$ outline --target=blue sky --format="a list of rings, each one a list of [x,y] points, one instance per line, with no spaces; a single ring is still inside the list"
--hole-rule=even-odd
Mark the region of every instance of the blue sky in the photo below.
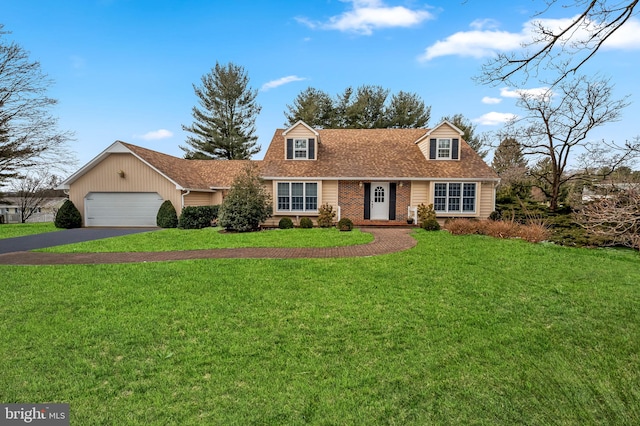
[[[544,5],[543,0],[458,0],[425,2],[410,0],[307,0],[303,1],[195,0],[2,0],[2,22],[12,34],[5,36],[23,46],[55,82],[48,94],[60,101],[54,113],[60,118],[60,129],[74,131],[76,140],[70,144],[81,166],[116,140],[122,140],[180,157],[186,135],[180,125],[192,123],[191,108],[198,103],[192,87],[217,63],[233,62],[246,68],[252,88],[259,89],[258,101],[263,109],[257,120],[257,133],[263,151],[254,158],[261,159],[276,128],[284,128],[286,106],[309,85],[335,96],[349,86],[380,85],[394,93],[401,90],[418,93],[432,109],[430,126],[436,125],[442,116],[460,113],[477,123],[477,132],[497,131],[511,114],[518,114],[513,90],[479,85],[471,79],[479,74],[481,65],[498,50],[510,51],[528,38],[527,24]],[[631,106],[626,109],[622,120],[608,125],[592,133],[592,140],[604,139],[621,143],[640,135],[640,105],[637,76],[640,63],[640,21],[634,17],[622,33],[589,63],[584,71],[611,77],[616,97],[630,95]],[[568,19],[576,12],[563,8],[544,18]],[[534,81],[526,89],[539,88]]]

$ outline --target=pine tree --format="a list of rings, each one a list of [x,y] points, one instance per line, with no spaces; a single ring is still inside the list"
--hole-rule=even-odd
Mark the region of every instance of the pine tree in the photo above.
[[[317,89],[310,87],[297,96],[292,105],[287,105],[289,112],[284,114],[287,120],[286,126],[290,126],[301,120],[310,126],[316,128],[333,128],[335,125],[335,116],[336,112],[334,108],[332,99],[327,93]]]
[[[431,107],[425,106],[424,102],[417,94],[401,91],[396,94],[392,95],[390,103],[386,110],[387,122],[385,127],[392,128],[423,128],[427,126],[430,118]]]
[[[489,151],[482,149],[486,145],[483,137],[475,134],[476,126],[468,119],[461,114],[456,114],[452,116],[446,116],[441,119],[441,121],[447,121],[455,126],[463,132],[463,138],[476,152],[480,157],[484,159]]]
[[[255,133],[255,121],[262,108],[256,103],[257,91],[249,87],[249,79],[243,67],[230,63],[224,66],[217,63],[210,73],[204,75],[201,80],[201,86],[194,85],[194,90],[199,100],[200,107],[194,107],[192,113],[195,122],[189,126],[182,125],[182,129],[193,134],[186,139],[187,146],[180,146],[185,152],[185,158],[194,159],[249,159],[252,155],[257,154],[260,150]]]
[[[500,175],[510,168],[517,167],[526,167],[527,162],[524,157],[521,146],[515,138],[506,138],[501,141],[494,154],[492,162],[492,167],[494,171]]]

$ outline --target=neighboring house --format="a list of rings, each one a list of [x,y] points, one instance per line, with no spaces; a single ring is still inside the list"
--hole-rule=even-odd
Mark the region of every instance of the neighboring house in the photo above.
[[[38,206],[36,210],[27,220],[28,223],[35,222],[52,222],[55,220],[55,216],[58,210],[67,198],[65,197],[52,197],[46,199]],[[21,223],[21,199],[14,197],[5,197],[0,202],[0,223]]]
[[[584,187],[582,193],[582,202],[589,202],[602,199],[603,198],[610,198],[614,195],[628,191],[636,191],[640,190],[640,183],[634,182],[603,182],[605,183],[594,184]]]
[[[406,225],[407,217],[414,217],[419,204],[433,204],[439,218],[456,217],[487,218],[495,207],[495,188],[500,179],[462,138],[463,132],[446,121],[431,129],[314,129],[300,121],[288,129],[276,130],[263,160],[187,160],[117,141],[61,184],[59,188],[67,190],[70,199],[81,212],[85,226],[155,226],[156,213],[163,200],[171,200],[177,211],[186,206],[220,204],[236,176],[249,164],[255,165],[273,199],[273,216],[265,225],[277,225],[280,218],[317,217],[319,205],[331,204],[340,217],[349,217],[356,225]]]

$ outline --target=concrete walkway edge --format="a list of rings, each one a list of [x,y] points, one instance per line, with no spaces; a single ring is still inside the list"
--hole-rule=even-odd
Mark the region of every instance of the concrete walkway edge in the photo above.
[[[233,248],[156,252],[100,253],[47,253],[23,251],[4,254],[0,255],[0,264],[9,265],[58,265],[81,264],[102,264],[156,262],[198,259],[220,259],[241,258],[264,259],[361,257],[381,255],[406,250],[415,246],[417,242],[410,234],[413,229],[407,228],[360,228],[364,232],[371,233],[374,237],[374,241],[367,244],[353,246],[318,248]]]

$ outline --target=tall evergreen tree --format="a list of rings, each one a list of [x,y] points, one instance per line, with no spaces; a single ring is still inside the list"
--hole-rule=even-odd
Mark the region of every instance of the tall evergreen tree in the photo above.
[[[385,112],[386,118],[386,127],[391,128],[422,128],[427,127],[430,119],[431,110],[431,106],[425,106],[424,102],[417,94],[402,91],[392,95],[390,103]]]
[[[216,62],[215,67],[207,74],[203,75],[200,86],[193,85],[194,90],[199,100],[200,107],[196,106],[191,110],[195,122],[189,126],[183,125],[182,129],[193,134],[187,137],[187,146],[180,147],[185,153],[185,158],[194,159],[249,159],[252,155],[257,154],[260,150],[255,133],[255,121],[262,108],[256,101],[258,91],[249,87],[249,79],[243,67],[230,63],[224,66]]]
[[[511,168],[517,167],[521,168],[526,167],[527,162],[524,157],[522,147],[515,138],[507,137],[501,141],[494,154],[492,162],[492,167],[496,173],[500,175],[507,170]]]
[[[531,188],[531,183],[528,174],[527,162],[524,156],[522,147],[515,138],[507,137],[501,141],[494,154],[492,162],[492,167],[496,173],[500,176],[501,180],[497,188],[497,196],[498,200],[503,202],[516,199],[523,200],[530,198]]]
[[[463,139],[477,152],[480,157],[484,159],[489,151],[482,148],[486,145],[484,138],[480,135],[476,135],[475,131],[477,126],[461,114],[455,114],[452,116],[446,116],[441,119],[441,121],[448,121],[462,131],[463,131]]]
[[[317,128],[330,128],[335,127],[335,118],[336,112],[331,98],[327,93],[317,89],[309,87],[297,96],[292,105],[287,105],[289,112],[284,114],[287,120],[286,124],[290,126],[301,120],[310,126]]]
[[[346,108],[345,118],[346,120],[345,127],[358,129],[367,128],[382,128],[386,127],[385,112],[385,105],[389,90],[385,89],[380,86],[363,85],[358,88],[355,94],[355,99]]]
[[[431,106],[425,106],[424,102],[417,94],[401,91],[389,97],[389,90],[380,86],[370,85],[364,85],[355,89],[348,87],[333,99],[325,92],[312,88],[308,88],[297,96],[292,105],[287,105],[289,111],[284,113],[289,126],[300,120],[316,128],[360,129],[375,128],[417,128],[426,127],[430,118]]]

